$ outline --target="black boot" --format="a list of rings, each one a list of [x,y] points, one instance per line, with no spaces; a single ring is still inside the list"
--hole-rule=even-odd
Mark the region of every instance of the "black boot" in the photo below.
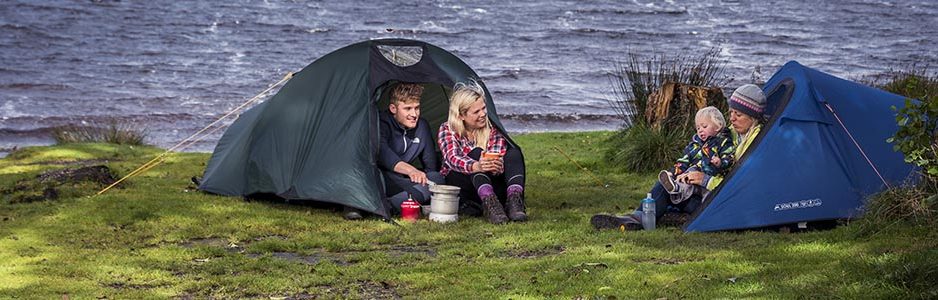
[[[521,195],[520,193],[513,193],[508,196],[507,204],[508,216],[511,221],[518,222],[522,222],[527,220],[527,217]]]
[[[503,224],[508,222],[508,218],[505,214],[505,210],[496,196],[493,195],[482,199],[483,209],[483,216],[487,218],[490,223],[497,224]]]
[[[343,217],[347,220],[359,220],[363,218],[363,217],[360,210],[352,207],[346,206],[345,206],[343,210]]]

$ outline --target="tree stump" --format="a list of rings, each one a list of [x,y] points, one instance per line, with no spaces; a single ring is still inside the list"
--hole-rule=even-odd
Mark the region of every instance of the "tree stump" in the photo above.
[[[720,88],[714,87],[696,86],[673,82],[665,82],[660,90],[652,92],[649,96],[645,112],[645,121],[653,128],[659,130],[664,127],[671,128],[678,126],[685,126],[694,127],[694,120],[697,110],[707,106],[714,106],[726,113],[727,105],[725,96]]]

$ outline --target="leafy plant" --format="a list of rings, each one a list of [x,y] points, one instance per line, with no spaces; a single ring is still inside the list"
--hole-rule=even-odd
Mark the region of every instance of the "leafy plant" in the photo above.
[[[883,89],[909,97],[906,101],[905,106],[900,108],[894,108],[897,112],[896,120],[899,128],[895,135],[886,141],[894,144],[894,150],[902,152],[905,156],[905,161],[920,167],[926,180],[932,182],[938,181],[938,77],[927,75],[927,69],[913,69],[909,71],[896,73],[892,81],[882,85]]]
[[[908,99],[904,107],[898,108],[896,119],[900,127],[895,135],[886,141],[893,143],[896,151],[901,151],[905,156],[905,161],[920,167],[928,180],[935,181],[938,177],[938,145],[935,140],[938,136],[938,101],[928,100],[918,102]]]

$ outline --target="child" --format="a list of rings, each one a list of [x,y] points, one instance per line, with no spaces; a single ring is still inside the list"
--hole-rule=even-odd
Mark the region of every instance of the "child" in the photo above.
[[[712,105],[699,110],[695,117],[696,132],[691,141],[684,149],[684,156],[677,160],[672,173],[664,170],[659,173],[659,181],[665,189],[671,196],[671,202],[677,204],[687,199],[694,194],[700,194],[706,197],[707,190],[703,187],[685,183],[680,175],[689,170],[699,170],[710,176],[721,175],[726,172],[734,162],[734,154],[735,148],[732,141],[722,113]],[[676,175],[679,180],[674,180]]]

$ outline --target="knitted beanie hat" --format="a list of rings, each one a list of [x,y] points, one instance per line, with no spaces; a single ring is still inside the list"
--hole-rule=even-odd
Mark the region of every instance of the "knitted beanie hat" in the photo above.
[[[729,107],[757,119],[762,119],[766,102],[766,98],[762,91],[758,86],[751,84],[747,84],[742,86],[741,86],[734,91],[729,100]]]

